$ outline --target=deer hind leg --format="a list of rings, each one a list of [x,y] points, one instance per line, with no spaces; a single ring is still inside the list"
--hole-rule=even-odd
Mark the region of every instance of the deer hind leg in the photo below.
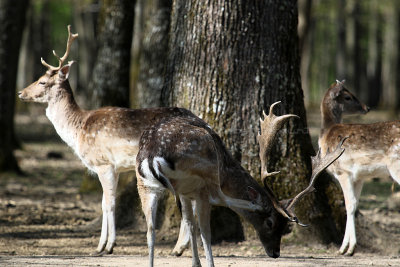
[[[214,267],[214,263],[212,254],[211,243],[211,236],[210,217],[211,205],[210,207],[209,199],[208,195],[202,194],[196,199],[196,212],[198,219],[201,236],[208,266],[209,267]]]
[[[346,174],[339,177],[338,179],[340,183],[344,195],[346,210],[347,219],[346,220],[346,226],[344,238],[341,246],[339,250],[339,254],[345,254],[350,256],[354,254],[354,252],[356,245],[356,240],[355,217],[355,213],[357,209],[358,203],[363,185],[363,181],[359,180],[354,183],[352,183],[350,176]]]
[[[149,255],[149,266],[152,267],[154,264],[154,255],[155,235],[156,219],[158,203],[164,192],[164,189],[160,187],[156,188],[145,186],[143,180],[146,180],[138,173],[140,172],[136,171],[137,181],[138,190],[142,206],[142,210],[145,216],[147,225],[147,235],[146,233]]]
[[[103,215],[102,216],[102,226],[101,235],[98,246],[96,252],[98,254],[111,254],[115,245],[116,236],[115,223],[115,210],[116,190],[118,182],[118,174],[113,170],[112,166],[107,166],[97,171],[98,176],[102,186],[103,191],[102,208]]]
[[[180,257],[183,254],[184,250],[188,248],[190,243],[190,238],[189,227],[187,223],[187,220],[186,222],[182,216],[179,234],[177,242],[171,254],[171,255]],[[195,214],[196,210],[195,212],[196,206],[194,201],[192,204],[193,210],[193,214]]]
[[[193,212],[191,200],[183,196],[180,196],[180,198],[182,206],[182,218],[181,227],[183,223],[185,229],[187,232],[185,238],[189,239],[191,245],[192,255],[192,266],[195,267],[201,266],[200,260],[199,258],[196,237],[196,224]]]

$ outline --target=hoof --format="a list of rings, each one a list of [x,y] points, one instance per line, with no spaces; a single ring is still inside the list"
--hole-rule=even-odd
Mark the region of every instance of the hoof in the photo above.
[[[103,256],[105,252],[104,250],[102,251],[96,251],[90,254],[90,256],[97,257]]]
[[[111,254],[113,253],[113,249],[109,250],[105,249],[105,250],[98,252],[100,251],[96,251],[89,255],[95,257],[100,257],[104,255]]]

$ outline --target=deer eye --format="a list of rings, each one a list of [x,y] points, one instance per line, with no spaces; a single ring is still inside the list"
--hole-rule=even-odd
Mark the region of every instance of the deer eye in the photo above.
[[[46,83],[42,81],[40,81],[39,84],[41,85],[45,85]]]
[[[352,100],[351,99],[351,97],[349,96],[345,96],[345,100],[348,101]]]
[[[267,219],[266,222],[267,227],[271,229],[273,226],[273,221],[271,219]]]

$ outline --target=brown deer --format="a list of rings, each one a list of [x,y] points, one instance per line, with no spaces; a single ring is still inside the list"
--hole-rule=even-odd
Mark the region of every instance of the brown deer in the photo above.
[[[267,173],[267,156],[271,148],[275,135],[285,121],[294,115],[275,116],[272,112],[273,104],[269,114],[261,124],[261,135],[258,136],[262,166],[262,177],[265,187],[263,188],[230,155],[219,137],[205,122],[198,118],[180,117],[171,117],[165,118],[145,130],[140,140],[136,169],[139,193],[148,226],[147,236],[150,266],[153,266],[154,257],[155,225],[158,201],[168,188],[182,204],[182,218],[180,235],[188,235],[190,241],[192,253],[192,266],[201,266],[197,249],[195,230],[196,225],[193,213],[192,202],[196,207],[196,213],[208,266],[214,266],[211,248],[210,219],[210,205],[226,206],[237,212],[253,224],[259,235],[267,254],[272,257],[279,257],[281,237],[289,221],[299,222],[293,211],[294,205],[306,194],[312,192],[315,179],[321,171],[326,168],[343,153],[340,142],[332,153],[327,153],[325,157],[321,158],[319,153],[312,161],[313,171],[309,187],[294,198],[280,203],[265,183],[267,177],[276,173]],[[186,239],[181,236],[178,240]]]
[[[339,251],[340,254],[353,255],[356,245],[355,214],[359,200],[364,181],[367,179],[377,177],[387,177],[391,176],[397,183],[400,183],[400,138],[398,137],[400,132],[400,121],[382,122],[370,124],[342,124],[342,114],[366,113],[370,110],[366,105],[362,103],[344,87],[344,81],[338,82],[332,84],[326,93],[321,104],[322,125],[319,140],[319,145],[323,154],[335,147],[341,138],[348,137],[344,145],[346,151],[341,158],[340,158],[328,168],[328,171],[333,174],[340,184],[344,195],[347,217],[345,235]]]
[[[68,38],[66,52],[61,58],[53,51],[60,63],[57,67],[49,65],[41,58],[42,64],[47,67],[46,73],[28,87],[19,92],[20,100],[47,103],[46,115],[52,123],[60,137],[72,148],[88,169],[97,174],[101,183],[103,190],[102,208],[103,212],[101,236],[97,249],[97,254],[111,253],[115,244],[116,233],[115,228],[115,208],[116,190],[119,173],[135,169],[136,156],[138,152],[140,136],[145,129],[165,117],[172,116],[197,118],[189,110],[174,108],[132,109],[113,107],[106,107],[89,111],[81,109],[75,101],[68,80],[69,73],[73,60],[63,65],[70,51],[71,45],[79,34],[72,34],[68,25]]]

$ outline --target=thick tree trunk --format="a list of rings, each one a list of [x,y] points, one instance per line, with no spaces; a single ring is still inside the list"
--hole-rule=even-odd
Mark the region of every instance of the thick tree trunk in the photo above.
[[[92,77],[89,86],[89,91],[93,93],[92,100],[92,105],[95,107],[109,105],[129,107],[129,85],[130,53],[132,40],[134,12],[135,1],[127,0],[104,0],[102,6],[99,19],[99,36],[98,41],[100,45],[96,61],[92,73]]]
[[[274,101],[283,101],[277,114],[290,113],[299,115],[301,119],[291,121],[280,135],[270,158],[269,170],[281,170],[281,174],[268,181],[280,199],[292,196],[306,186],[310,172],[310,155],[314,153],[306,125],[306,118],[300,81],[297,29],[297,2],[293,0],[279,1],[248,1],[243,0],[213,1],[206,5],[203,1],[190,1],[176,0],[173,6],[168,63],[166,77],[168,79],[163,93],[164,101],[169,104],[188,108],[207,122],[219,133],[234,156],[255,177],[259,177],[260,165],[256,138],[259,127],[259,118],[262,110],[266,110]],[[297,210],[300,217],[312,224],[307,233],[326,242],[337,241],[338,232],[332,221],[332,211],[324,194],[314,194],[303,201]]]
[[[19,51],[25,22],[26,11],[28,6],[28,1],[0,0],[0,63],[0,138],[0,171],[13,170],[19,171],[18,165],[13,154],[13,150],[15,142],[14,131],[14,125],[13,121],[14,115],[17,70],[18,66]]]

